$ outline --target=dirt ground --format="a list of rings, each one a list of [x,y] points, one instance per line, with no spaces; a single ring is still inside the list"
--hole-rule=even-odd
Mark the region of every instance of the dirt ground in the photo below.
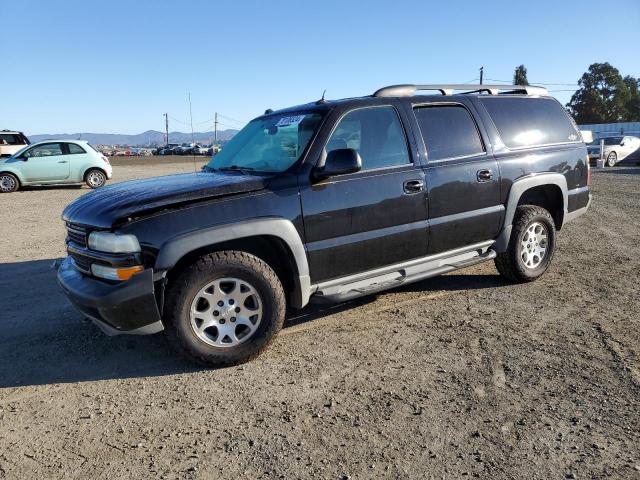
[[[623,167],[594,172],[593,203],[589,213],[562,230],[552,267],[542,279],[523,286],[504,283],[490,262],[379,295],[327,309],[309,308],[290,318],[271,348],[255,361],[239,367],[206,371],[188,364],[170,350],[162,334],[151,337],[107,337],[73,310],[57,288],[51,261],[64,255],[64,229],[59,215],[66,204],[89,190],[73,188],[30,189],[0,198],[0,478],[352,478],[640,478],[640,168]],[[117,161],[114,181],[193,170],[193,163]]]

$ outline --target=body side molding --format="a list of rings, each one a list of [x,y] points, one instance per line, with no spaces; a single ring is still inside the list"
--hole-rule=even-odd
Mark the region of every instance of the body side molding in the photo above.
[[[196,249],[223,242],[255,236],[272,236],[281,239],[292,252],[297,269],[294,273],[294,291],[290,299],[292,307],[301,308],[308,303],[310,295],[310,280],[308,263],[305,249],[300,236],[291,221],[276,217],[267,217],[254,220],[235,223],[218,225],[178,236],[170,239],[164,243],[159,252],[155,267],[156,271],[165,271],[173,267],[183,256]]]
[[[568,189],[565,176],[559,173],[542,173],[528,176],[516,180],[511,186],[506,204],[504,224],[503,228],[494,245],[493,249],[498,253],[506,251],[511,236],[512,224],[516,209],[520,198],[525,191],[534,187],[548,185],[555,185],[559,187],[562,193],[563,201],[563,218],[567,216],[568,200]]]

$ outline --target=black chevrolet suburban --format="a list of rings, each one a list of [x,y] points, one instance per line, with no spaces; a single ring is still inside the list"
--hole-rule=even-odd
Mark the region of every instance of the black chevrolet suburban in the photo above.
[[[210,366],[237,364],[258,356],[281,328],[288,308],[299,309],[311,302],[341,302],[493,259],[499,273],[515,283],[538,279],[550,266],[559,229],[586,211],[590,202],[590,169],[585,145],[576,126],[560,104],[541,87],[493,85],[398,85],[382,88],[370,96],[332,101],[322,100],[265,114],[248,123],[200,172],[119,183],[84,195],[64,209],[68,256],[58,266],[58,281],[71,302],[109,334],[151,334],[165,330],[174,345],[194,361]]]

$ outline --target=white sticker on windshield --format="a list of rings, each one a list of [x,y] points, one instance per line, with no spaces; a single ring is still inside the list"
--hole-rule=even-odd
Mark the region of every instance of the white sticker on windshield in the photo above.
[[[295,125],[301,122],[305,117],[305,115],[296,115],[298,116],[283,117],[277,122],[276,126],[278,127],[282,127],[286,126]]]

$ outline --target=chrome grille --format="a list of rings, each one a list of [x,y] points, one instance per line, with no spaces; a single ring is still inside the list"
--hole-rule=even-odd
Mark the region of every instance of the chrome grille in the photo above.
[[[87,231],[82,227],[75,225],[67,223],[66,227],[67,229],[67,241],[71,242],[82,247],[87,247]]]

